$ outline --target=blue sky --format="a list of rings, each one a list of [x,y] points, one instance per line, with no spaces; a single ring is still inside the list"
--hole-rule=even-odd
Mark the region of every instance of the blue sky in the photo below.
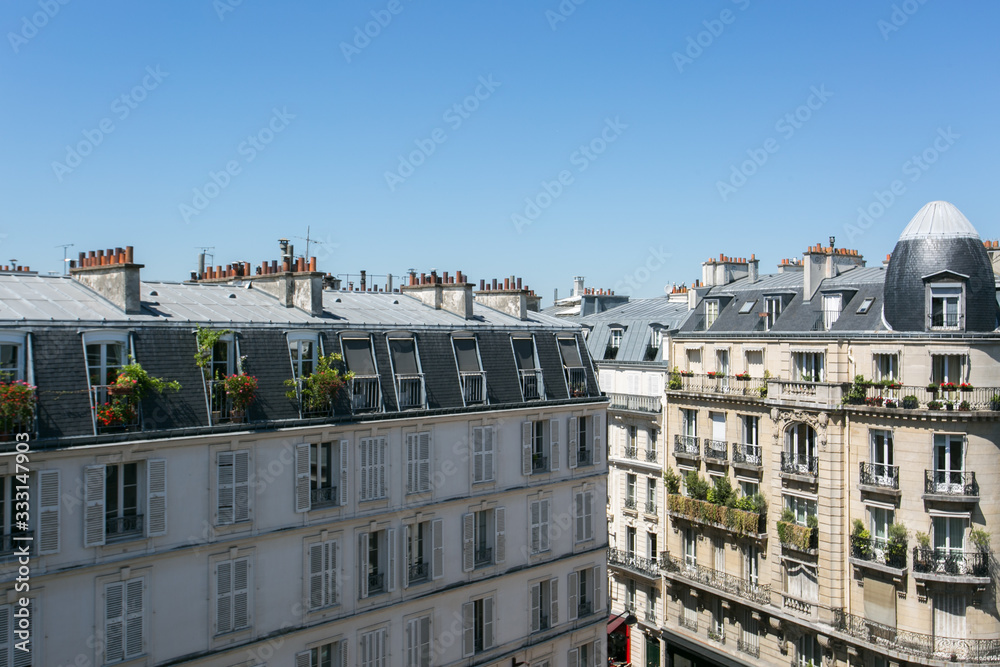
[[[7,0],[0,10],[0,88],[6,93],[0,109],[0,264],[12,259],[42,271],[61,271],[62,243],[76,251],[134,244],[146,278],[183,280],[195,266],[197,246],[214,246],[215,264],[276,258],[278,237],[304,237],[310,225],[321,269],[335,273],[462,270],[473,279],[519,275],[550,304],[554,286],[567,295],[574,275],[586,275],[588,285],[640,296],[661,295],[664,285],[699,278],[701,261],[720,254],[761,257],[763,272],[832,235],[876,264],[890,251],[906,222],[928,200],[955,202],[985,238],[997,238],[997,176],[1000,43],[994,38],[1000,12],[997,2],[881,1],[818,3],[716,0],[698,3],[590,0],[431,3],[418,0],[270,3],[259,0],[107,1]]]

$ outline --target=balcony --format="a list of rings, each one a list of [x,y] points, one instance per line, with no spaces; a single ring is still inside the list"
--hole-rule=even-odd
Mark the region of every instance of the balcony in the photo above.
[[[667,514],[673,517],[686,520],[724,530],[740,536],[746,536],[752,539],[762,540],[766,538],[766,510],[760,513],[728,507],[676,494],[668,494],[667,499]]]
[[[425,408],[426,403],[423,374],[417,374],[395,375],[397,397],[399,410],[418,409]]]
[[[975,502],[979,500],[979,488],[974,471],[967,471],[925,470],[925,485],[923,499],[930,500],[964,502]]]
[[[311,508],[315,508],[327,506],[334,506],[338,504],[339,495],[338,494],[338,487],[315,488],[310,490],[310,496]]]
[[[913,550],[913,565],[914,577],[920,580],[948,583],[964,583],[982,585],[988,585],[991,579],[990,564],[991,553],[987,551],[966,551],[946,549],[935,549],[917,546]]]
[[[899,490],[899,470],[898,466],[885,464],[879,464],[860,462],[860,486],[868,490],[893,492]]]
[[[89,391],[93,425],[95,435],[136,431],[141,429],[141,404],[133,393],[121,393],[121,388],[116,385],[96,385],[91,387]]]
[[[805,553],[816,555],[818,548],[818,529],[812,528],[789,521],[779,520],[776,524],[779,541],[783,546],[789,548]]]
[[[385,592],[384,583],[384,573],[378,572],[368,572],[368,596]]]
[[[930,659],[967,664],[974,663],[1000,663],[1000,639],[962,639],[943,637],[902,630],[845,612],[841,609],[834,609],[832,624],[836,631],[884,651],[891,650],[914,657],[912,662],[917,663],[926,662]]]
[[[739,443],[733,443],[732,461],[734,466],[750,468],[758,470],[762,467],[762,450],[759,445]]]
[[[710,640],[723,644],[725,643],[725,639],[724,630],[722,626],[718,626],[714,627],[710,627],[707,631],[707,635]]]
[[[627,412],[657,415],[661,414],[661,403],[659,397],[616,393],[608,393],[610,399],[608,410],[623,412]]]
[[[703,566],[685,564],[682,559],[671,555],[667,552],[663,552],[660,561],[660,566],[668,575],[721,592],[761,605],[769,605],[771,601],[771,592],[770,585],[761,585],[724,572],[719,571]]]
[[[759,400],[766,395],[767,387],[765,378],[750,378],[740,375],[735,376],[731,375],[704,374],[700,375],[691,374],[673,373],[669,380],[667,390],[691,394],[732,397],[743,397],[753,400]]]
[[[25,420],[12,418],[0,418],[0,443],[7,442],[14,442],[18,434],[24,433],[29,435],[33,440],[36,436],[36,427],[34,409],[31,418]]]
[[[350,384],[352,409],[354,413],[375,412],[380,411],[382,406],[381,389],[378,375],[355,375]]]
[[[464,402],[466,406],[470,405],[483,404],[486,400],[486,376],[485,372],[461,372],[459,373]]]
[[[576,397],[587,396],[587,379],[584,367],[568,367],[564,368],[566,380],[570,397]]]
[[[698,625],[697,616],[695,615],[689,618],[687,614],[683,610],[678,619],[679,625],[693,632],[698,632]]]
[[[543,394],[543,385],[541,371],[537,369],[519,370],[520,382],[524,400],[538,400],[542,398]]]
[[[624,454],[625,458],[634,460],[638,460],[638,449],[633,445],[626,445],[624,448]]]
[[[27,546],[29,555],[34,553],[34,532],[30,531],[15,531],[0,536],[0,558],[15,555],[15,552],[22,553],[21,548]]]
[[[644,614],[644,619],[646,623],[655,626],[657,622],[656,616],[655,609],[651,609],[647,608]]]
[[[724,463],[728,462],[728,443],[725,441],[711,440],[706,439],[704,442],[704,455],[707,462],[715,463],[720,462]]]
[[[429,580],[429,564],[426,562],[409,563],[407,572],[408,578],[408,583],[411,584],[423,583]]]
[[[624,502],[624,509],[629,510],[636,511],[637,507],[637,503],[635,498],[629,498],[627,497]]]
[[[493,547],[480,547],[475,549],[474,554],[474,563],[475,567],[488,566],[493,564]]]
[[[759,638],[754,637],[752,640],[745,640],[742,636],[737,639],[737,650],[742,653],[746,654],[758,660],[760,654],[759,643]]]
[[[549,620],[549,616],[543,613],[539,613],[539,631],[543,631],[550,628]]]
[[[812,617],[817,611],[818,600],[805,600],[782,592],[782,607],[803,616]]]
[[[864,539],[852,534],[850,538],[851,549],[850,562],[855,565],[878,570],[900,577],[905,573],[907,567],[906,560],[906,543],[890,544],[885,540],[872,538]]]
[[[143,515],[136,515],[107,518],[105,524],[106,537],[107,541],[111,541],[119,539],[126,539],[143,535]]]
[[[646,449],[645,452],[645,461],[648,463],[658,463],[658,452],[654,449]]]
[[[539,453],[532,453],[532,473],[543,473],[549,471],[549,458]]]
[[[645,504],[644,512],[648,515],[656,516],[658,512],[657,503],[648,501]]]
[[[310,395],[303,392],[305,381],[302,377],[295,380],[295,394],[300,418],[304,419],[329,417],[333,414],[334,400],[334,395],[328,395],[324,397]]]
[[[609,548],[607,554],[609,565],[625,569],[629,571],[640,575],[648,579],[659,579],[660,575],[658,565],[656,559],[639,556],[634,553],[614,548]]]
[[[863,405],[869,408],[877,408],[888,413],[911,410],[962,411],[1000,411],[1000,402],[994,400],[995,396],[1000,396],[1000,387],[967,387],[963,390],[960,385],[932,385],[922,386],[873,384],[865,389]],[[850,400],[848,404],[859,404]]]
[[[594,612],[592,602],[588,600],[583,600],[578,603],[578,619],[589,615]]]
[[[842,403],[842,398],[844,394],[844,385],[840,383],[776,380],[772,378],[768,380],[767,397],[772,400],[809,407],[823,406],[828,407],[839,407]]]
[[[700,448],[700,439],[694,436],[675,434],[674,447],[674,457],[698,459],[701,453]]]
[[[814,478],[818,476],[818,457],[787,452],[782,452],[781,457],[781,474],[788,475],[810,477]]]
[[[592,451],[588,448],[586,449],[578,449],[577,454],[577,466],[587,466],[593,464],[592,457]]]

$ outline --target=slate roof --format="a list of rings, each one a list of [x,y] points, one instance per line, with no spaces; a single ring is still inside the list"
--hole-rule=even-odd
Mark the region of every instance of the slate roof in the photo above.
[[[647,359],[647,353],[651,340],[651,332],[654,327],[661,329],[665,334],[677,329],[688,313],[687,302],[671,302],[666,296],[654,298],[633,300],[610,310],[582,318],[578,321],[590,330],[587,337],[587,343],[591,357],[597,361],[603,361],[610,337],[612,328],[624,328],[621,345],[613,361],[617,363],[641,363],[649,361],[663,363],[660,351],[651,359]]]

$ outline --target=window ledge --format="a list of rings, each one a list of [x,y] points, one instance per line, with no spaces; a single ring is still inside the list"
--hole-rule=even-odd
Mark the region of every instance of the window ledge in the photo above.
[[[874,561],[859,559],[853,557],[849,557],[849,562],[854,566],[861,568],[865,568],[885,573],[890,575],[897,579],[903,579],[908,574],[908,568],[896,568]]]
[[[901,489],[884,486],[870,485],[858,484],[857,488],[863,493],[887,495],[897,497],[897,498],[901,496]]]

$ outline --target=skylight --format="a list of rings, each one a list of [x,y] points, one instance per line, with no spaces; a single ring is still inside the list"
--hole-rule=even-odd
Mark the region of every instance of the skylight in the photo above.
[[[868,297],[863,300],[857,311],[857,314],[866,314],[870,309],[875,299],[874,297]]]
[[[757,301],[747,301],[742,304],[739,310],[739,314],[746,314],[751,312],[756,302]]]

